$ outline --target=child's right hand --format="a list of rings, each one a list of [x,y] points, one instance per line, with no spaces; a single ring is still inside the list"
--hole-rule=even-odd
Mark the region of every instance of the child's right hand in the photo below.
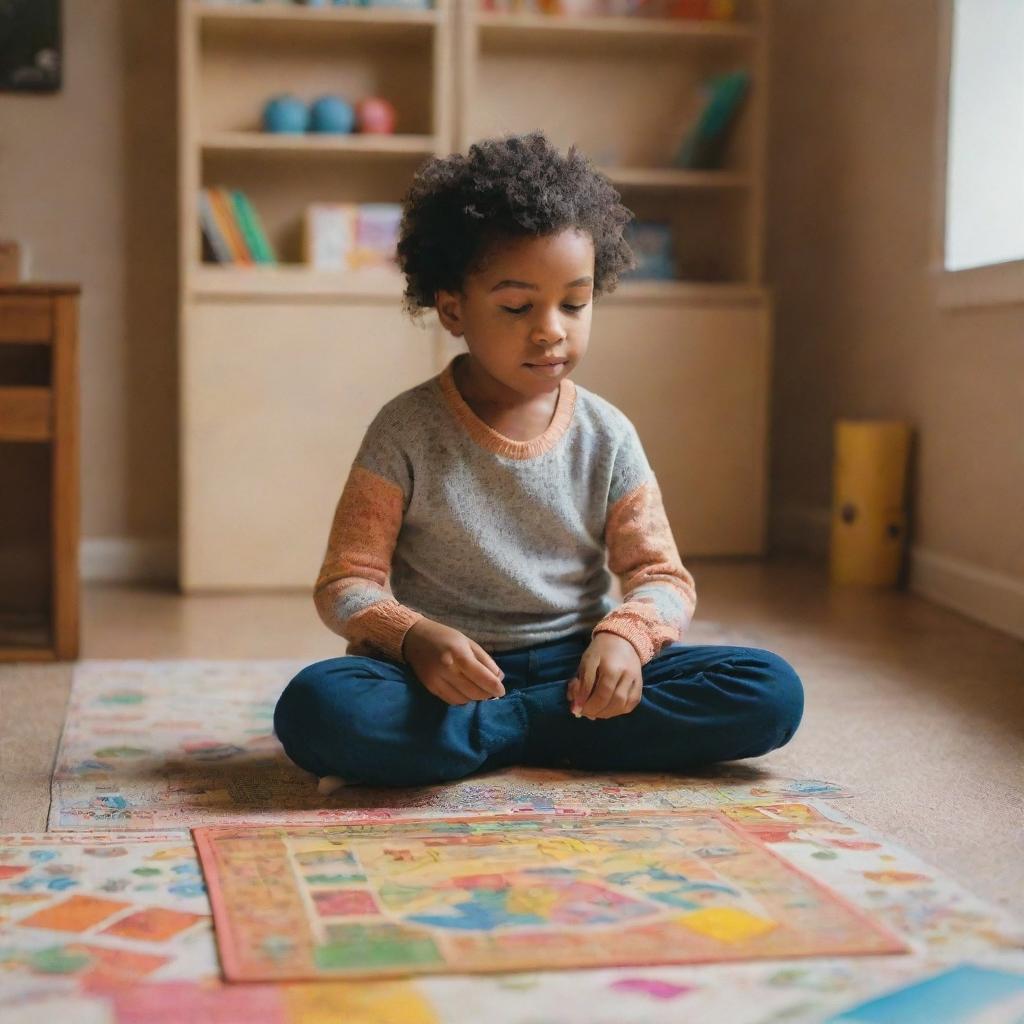
[[[427,690],[450,705],[463,705],[472,701],[486,700],[505,695],[503,673],[490,656],[477,644],[460,631],[425,617],[416,622],[406,633],[402,646],[402,655]]]

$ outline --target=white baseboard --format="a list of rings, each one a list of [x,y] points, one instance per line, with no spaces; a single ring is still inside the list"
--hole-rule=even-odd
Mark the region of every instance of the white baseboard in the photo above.
[[[177,557],[177,544],[173,541],[115,537],[111,538],[90,538],[82,541],[80,547],[80,574],[83,582],[176,584],[178,572]]]
[[[908,590],[936,604],[955,610],[970,618],[1024,640],[1024,581],[920,546],[912,546],[909,557]],[[772,517],[771,544],[773,549],[811,555],[828,561],[832,510],[814,506],[787,505],[776,509]]]
[[[1024,581],[937,552],[915,547],[911,554],[910,588],[916,593],[938,604],[951,608],[992,627],[1024,640]]]

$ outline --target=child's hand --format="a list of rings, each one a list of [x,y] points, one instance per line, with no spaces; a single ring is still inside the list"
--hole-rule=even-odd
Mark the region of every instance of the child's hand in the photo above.
[[[504,695],[503,673],[498,666],[481,647],[458,630],[424,617],[416,622],[406,633],[402,647],[403,656],[427,690],[450,705],[463,705],[472,701],[487,700]]]
[[[642,667],[640,657],[631,643],[615,634],[607,632],[597,632],[583,655],[575,677],[568,683],[567,694],[572,712],[576,717],[582,716],[592,720],[610,718],[629,713],[638,705],[642,695]]]

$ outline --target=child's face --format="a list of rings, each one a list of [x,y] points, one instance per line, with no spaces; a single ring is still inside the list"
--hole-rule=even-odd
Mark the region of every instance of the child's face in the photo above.
[[[472,358],[495,380],[526,397],[557,389],[559,382],[570,374],[586,352],[591,325],[595,255],[593,241],[588,233],[572,229],[552,235],[509,240],[496,245],[480,271],[467,275],[462,292],[437,292],[437,310],[443,326],[456,337],[464,337]],[[560,365],[541,368],[537,363],[558,359]]]

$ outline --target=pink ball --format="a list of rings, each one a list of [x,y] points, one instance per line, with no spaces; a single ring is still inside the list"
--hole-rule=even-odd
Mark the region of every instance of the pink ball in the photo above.
[[[358,130],[364,133],[389,134],[394,132],[396,117],[395,107],[383,97],[370,96],[359,101],[356,105],[356,115]]]

